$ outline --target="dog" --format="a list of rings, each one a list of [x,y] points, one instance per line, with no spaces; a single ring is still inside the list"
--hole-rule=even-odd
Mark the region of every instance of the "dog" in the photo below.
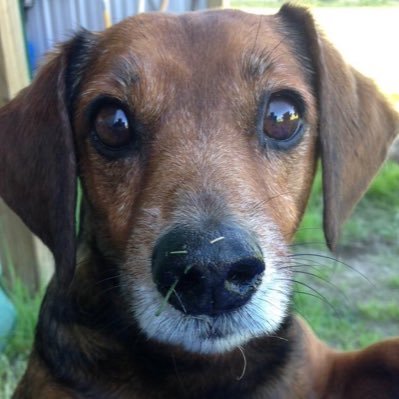
[[[34,344],[27,369],[15,393],[14,399],[149,398],[315,399],[399,399],[399,339],[384,340],[358,352],[338,353],[319,340],[303,320],[291,312],[293,269],[288,249],[306,206],[319,157],[323,168],[324,228],[327,245],[334,250],[341,226],[378,170],[398,132],[399,119],[372,82],[350,67],[318,30],[308,10],[285,4],[275,16],[257,16],[237,11],[208,11],[181,15],[143,14],[128,19],[101,33],[80,32],[51,55],[31,85],[0,110],[0,195],[53,252],[57,269],[42,303]],[[79,177],[83,194],[78,235],[75,220],[77,183]]]

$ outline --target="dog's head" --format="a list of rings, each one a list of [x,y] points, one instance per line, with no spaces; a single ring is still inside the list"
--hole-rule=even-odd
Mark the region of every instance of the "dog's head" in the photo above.
[[[310,15],[303,9],[285,5],[276,16],[257,16],[229,10],[181,15],[142,15],[126,20],[101,34],[83,32],[61,47],[41,70],[33,83],[0,111],[0,194],[53,252],[56,260],[56,285],[64,291],[73,277],[75,264],[75,204],[77,175],[81,179],[85,204],[84,237],[102,258],[115,265],[121,306],[150,338],[201,353],[224,352],[255,337],[276,333],[288,313],[291,287],[291,266],[287,247],[304,212],[318,157],[322,159],[324,187],[324,223],[326,239],[331,248],[335,245],[340,227],[378,169],[395,134],[397,117],[371,83],[347,65],[333,47],[319,34]]]

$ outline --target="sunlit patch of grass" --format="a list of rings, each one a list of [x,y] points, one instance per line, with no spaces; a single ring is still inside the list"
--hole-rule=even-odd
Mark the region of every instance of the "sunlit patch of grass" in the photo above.
[[[391,301],[386,303],[375,300],[371,300],[359,305],[359,310],[362,317],[369,320],[378,321],[388,321],[399,322],[399,309],[397,301]]]
[[[322,298],[317,299],[314,295],[300,294],[296,294],[294,299],[295,307],[295,311],[307,321],[320,338],[324,340],[334,347],[345,350],[349,350],[363,347],[384,338],[382,334],[372,330],[364,328],[364,324],[356,310],[345,305],[345,303],[339,296],[333,300],[329,299],[327,304]]]
[[[33,342],[36,323],[39,310],[43,295],[43,290],[33,295],[29,291],[27,287],[18,279],[13,282],[12,287],[7,292],[17,312],[17,319],[14,333],[11,335],[9,340],[5,349],[5,353],[11,357],[29,352]]]

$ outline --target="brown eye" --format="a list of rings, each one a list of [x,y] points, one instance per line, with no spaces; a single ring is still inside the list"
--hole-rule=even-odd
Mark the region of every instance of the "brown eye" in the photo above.
[[[118,149],[129,144],[131,140],[131,136],[128,119],[124,111],[116,106],[108,105],[101,108],[101,109],[97,114],[94,123],[94,131],[99,140],[105,145],[114,149]]]
[[[264,133],[269,137],[275,140],[281,141],[288,140],[294,136],[300,129],[302,125],[302,119],[299,111],[294,101],[286,97],[281,96],[277,96],[271,98],[268,104],[264,118],[263,129]]]

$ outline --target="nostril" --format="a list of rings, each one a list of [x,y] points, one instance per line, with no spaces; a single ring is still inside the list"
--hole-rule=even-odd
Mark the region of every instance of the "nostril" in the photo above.
[[[265,268],[264,263],[261,259],[253,258],[246,259],[242,259],[239,261],[232,264],[226,278],[225,283],[225,288],[227,291],[234,292],[240,295],[246,295],[256,289],[261,282],[261,278]]]
[[[231,283],[239,285],[242,284],[247,284],[252,281],[253,278],[254,277],[247,272],[243,271],[238,271],[234,273],[229,277],[225,280]]]
[[[193,262],[189,262],[185,258],[181,258],[174,260],[166,257],[160,262],[154,262],[154,280],[159,291],[165,299],[165,303],[167,302],[186,313],[195,305],[196,299],[201,297],[206,290],[206,268]]]

